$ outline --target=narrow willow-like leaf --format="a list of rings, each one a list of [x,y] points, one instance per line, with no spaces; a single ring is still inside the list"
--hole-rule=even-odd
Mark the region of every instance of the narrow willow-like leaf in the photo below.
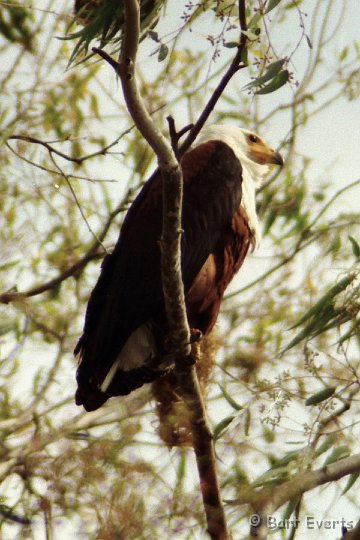
[[[343,495],[349,491],[352,487],[358,478],[359,478],[360,474],[359,472],[355,472],[357,473],[352,473],[349,477],[346,485],[344,489],[341,494],[342,495]]]
[[[356,240],[351,236],[349,236],[349,239],[352,245],[352,249],[353,253],[356,258],[360,258],[360,246]]]
[[[225,429],[229,426],[236,417],[236,415],[230,415],[219,422],[215,427],[213,431],[213,434],[214,440],[217,440]]]
[[[258,89],[255,93],[259,95],[263,95],[271,93],[277,90],[287,83],[289,79],[290,74],[289,74],[288,70],[284,70],[274,77],[269,84],[259,90]]]
[[[326,438],[316,451],[316,455],[317,457],[329,450],[335,443],[337,439],[335,434],[330,434],[330,435],[326,437]]]
[[[272,466],[271,469],[276,469],[281,468],[287,465],[298,458],[303,449],[292,451],[291,451],[281,458],[275,461]]]
[[[323,466],[326,466],[339,460],[349,456],[350,454],[349,448],[345,445],[341,445],[334,449],[332,452],[325,461]]]
[[[260,20],[262,16],[260,10],[258,10],[250,20],[248,24],[248,27],[252,29],[254,26],[255,28],[257,24]]]
[[[244,407],[242,406],[233,399],[232,397],[226,390],[222,385],[219,385],[224,397],[226,400],[234,409],[238,411],[243,409]]]
[[[239,43],[237,42],[226,42],[225,44],[224,42],[224,47],[229,48],[234,48],[239,46]]]
[[[176,477],[176,486],[180,486],[183,482],[185,478],[186,474],[186,467],[187,463],[186,456],[185,452],[182,452],[180,458],[177,470]]]
[[[292,499],[291,499],[286,507],[282,517],[283,520],[289,520],[299,502],[300,498],[300,496],[297,496]]]
[[[21,260],[17,260],[9,262],[0,265],[0,270],[3,271],[11,268],[17,265],[20,261]]]
[[[245,423],[244,432],[247,437],[249,434],[251,422],[251,413],[250,409],[247,409],[245,412]]]
[[[264,75],[256,79],[250,83],[245,86],[244,89],[248,89],[262,85],[274,78],[280,71],[286,59],[285,58],[280,60],[279,60],[272,63],[268,66],[266,71]]]
[[[281,0],[269,0],[268,5],[267,3],[267,8],[265,12],[265,14],[269,13],[271,11],[279,4]]]
[[[354,274],[349,274],[326,292],[315,305],[311,307],[299,321],[291,328],[295,328],[299,326],[305,322],[305,321],[314,316],[318,316],[321,311],[323,311],[326,306],[332,305],[332,301],[334,297],[342,291],[354,280],[355,276]]]
[[[281,481],[288,478],[289,475],[288,466],[286,466],[268,470],[263,474],[258,477],[252,484],[252,487],[258,487],[264,485],[273,485],[277,484]]]
[[[331,397],[335,392],[336,391],[336,387],[327,387],[322,390],[311,396],[305,401],[305,405],[308,406],[315,405],[320,403]]]

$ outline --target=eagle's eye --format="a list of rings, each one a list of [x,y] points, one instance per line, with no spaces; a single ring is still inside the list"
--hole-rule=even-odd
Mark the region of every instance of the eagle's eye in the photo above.
[[[251,143],[255,143],[258,142],[258,137],[255,135],[254,134],[250,134],[248,137],[248,138]]]

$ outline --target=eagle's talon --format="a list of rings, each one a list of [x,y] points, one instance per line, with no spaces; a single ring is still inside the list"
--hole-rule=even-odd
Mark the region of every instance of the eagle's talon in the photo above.
[[[203,337],[203,332],[202,334],[201,330],[195,328],[191,328],[193,329],[190,329],[190,344],[196,343],[201,341]]]

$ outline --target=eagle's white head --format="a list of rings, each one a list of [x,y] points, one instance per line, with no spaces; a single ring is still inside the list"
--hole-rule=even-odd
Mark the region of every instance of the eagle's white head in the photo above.
[[[275,151],[269,146],[265,142],[260,136],[248,130],[236,126],[220,125],[214,125],[203,128],[197,139],[195,144],[201,144],[211,140],[219,140],[228,145],[239,160],[242,166],[242,188],[243,192],[241,204],[248,216],[250,225],[254,231],[257,243],[260,241],[260,233],[258,219],[256,214],[255,197],[255,190],[260,187],[264,176],[268,173],[270,165],[283,165],[283,159],[279,152]]]
[[[228,145],[234,152],[240,161],[243,168],[247,169],[256,187],[259,187],[264,176],[268,173],[270,165],[283,165],[283,160],[281,155],[266,144],[266,142],[258,135],[248,130],[236,126],[218,125],[213,125],[208,127],[204,127],[195,143],[200,144],[210,140],[220,140]]]

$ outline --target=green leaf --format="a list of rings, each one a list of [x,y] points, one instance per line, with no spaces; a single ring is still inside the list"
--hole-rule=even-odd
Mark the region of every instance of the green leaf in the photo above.
[[[343,495],[348,491],[349,491],[359,477],[360,475],[359,471],[355,473],[353,473],[349,476],[348,481],[344,489],[341,494],[342,495]]]
[[[265,12],[265,14],[269,13],[271,11],[279,4],[281,0],[269,0],[268,5],[267,3],[267,8]]]
[[[245,423],[244,432],[247,437],[249,434],[251,422],[251,413],[250,409],[247,409],[245,412]]]
[[[292,499],[291,499],[286,507],[282,517],[283,520],[287,520],[290,519],[291,516],[295,510],[298,504],[301,497],[302,496],[297,496]]]
[[[324,441],[319,447],[316,451],[316,455],[317,457],[324,453],[328,450],[335,444],[336,440],[336,435],[334,434],[329,434]]]
[[[290,2],[286,5],[285,6],[285,10],[298,9],[300,4],[304,1],[302,0],[298,0],[295,2]]]
[[[335,393],[336,389],[336,387],[327,387],[322,390],[311,396],[305,401],[305,405],[308,406],[315,405],[324,401],[329,398]]]
[[[262,233],[264,237],[268,234],[278,215],[278,214],[275,210],[271,209],[268,213],[265,220],[264,225],[263,231]]]
[[[224,47],[229,48],[234,48],[239,46],[239,43],[237,42],[226,42],[225,44],[224,42]]]
[[[271,93],[277,90],[287,83],[289,79],[290,75],[288,70],[283,70],[274,77],[269,84],[259,90],[258,90],[254,93],[258,95],[263,95]]]
[[[187,464],[186,455],[183,451],[180,456],[180,458],[177,470],[176,479],[176,486],[179,487],[181,486],[186,476],[186,466]]]
[[[1,265],[0,266],[0,271],[6,270],[15,266],[20,262],[20,260],[16,260],[14,261],[8,262]]]
[[[358,335],[358,342],[360,339],[360,319],[358,320],[355,319],[352,324],[348,331],[341,335],[340,340],[339,338],[338,344],[340,345],[349,339],[354,335]],[[360,341],[359,344],[360,346]]]
[[[339,460],[349,456],[350,454],[349,448],[345,445],[341,445],[333,450],[332,452],[325,461],[323,466],[325,467],[326,466]]]
[[[342,311],[334,308],[334,298],[341,292],[356,278],[356,274],[350,273],[327,291],[314,306],[311,307],[305,314],[292,328],[295,328],[312,318],[305,328],[296,335],[295,337],[283,351],[283,353],[290,349],[307,337],[313,337],[331,328],[349,320],[349,316],[345,320]]]
[[[261,31],[259,28],[254,28],[256,29],[248,30],[243,30],[242,33],[243,34],[251,41],[257,41]]]
[[[344,48],[341,53],[339,59],[340,61],[344,61],[348,55],[349,49],[349,47],[344,47]]]
[[[158,43],[159,43],[159,41],[158,32],[151,30],[150,29],[147,33],[148,36],[154,41]]]
[[[238,415],[230,415],[219,422],[215,427],[213,431],[213,434],[214,440],[217,440],[225,429],[229,426],[236,417]]]
[[[245,65],[249,64],[248,63],[248,49],[245,47],[244,47],[241,53],[241,63],[243,63]]]
[[[265,424],[263,427],[263,435],[265,442],[269,443],[270,444],[274,442],[276,437],[275,432],[273,429],[269,429]]]
[[[161,62],[167,57],[169,50],[168,46],[162,43],[160,46],[158,56],[158,61]]]
[[[264,485],[274,485],[287,479],[289,476],[288,466],[286,466],[268,470],[257,478],[251,485],[254,487],[258,487]]]
[[[287,453],[286,455],[281,458],[274,461],[272,465],[271,470],[285,467],[286,466],[291,462],[298,459],[298,458],[303,450],[304,449],[298,449],[300,450],[295,450]]]
[[[240,411],[238,410],[243,410],[244,407],[237,403],[232,397],[226,390],[222,385],[219,385],[224,397],[226,400],[235,410]]]
[[[268,66],[264,75],[256,79],[250,83],[243,87],[243,89],[249,89],[255,87],[260,86],[264,84],[272,79],[278,74],[282,67],[286,59],[286,58],[279,60],[272,63]]]
[[[16,329],[16,321],[12,322],[9,320],[8,322],[4,321],[1,321],[0,324],[0,336],[2,336]]]
[[[352,245],[352,249],[353,253],[356,258],[360,258],[360,247],[357,241],[351,236],[348,237]]]
[[[222,15],[228,17],[238,17],[238,9],[236,3],[235,4],[233,0],[220,0],[220,2],[215,3],[217,4],[214,10],[217,15]]]
[[[250,20],[248,24],[248,27],[251,28],[256,27],[257,24],[260,20],[262,16],[260,10],[258,10]]]
[[[332,302],[335,296],[341,292],[354,280],[355,276],[353,273],[351,273],[341,280],[327,291],[314,306],[311,307],[305,314],[292,328],[296,328],[312,317],[318,318],[320,314],[324,309],[330,305],[332,306]]]

